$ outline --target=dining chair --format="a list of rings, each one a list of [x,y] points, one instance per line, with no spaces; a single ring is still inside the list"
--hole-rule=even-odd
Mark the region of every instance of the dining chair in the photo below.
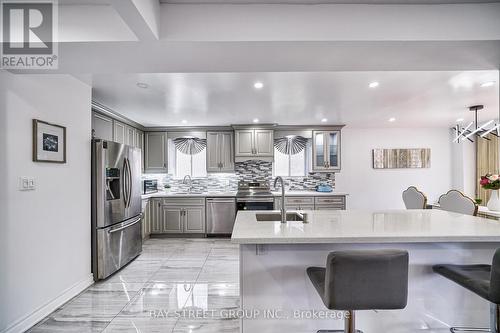
[[[424,193],[420,191],[414,186],[413,186],[408,187],[404,192],[403,190],[402,196],[404,203],[407,209],[425,209],[427,205],[427,198]]]
[[[477,216],[478,207],[474,200],[457,190],[451,190],[446,193],[440,196],[439,201],[440,209],[444,210],[463,214]]]

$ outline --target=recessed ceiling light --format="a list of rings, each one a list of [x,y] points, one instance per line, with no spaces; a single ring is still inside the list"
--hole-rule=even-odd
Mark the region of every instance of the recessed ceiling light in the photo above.
[[[261,82],[255,82],[254,84],[254,88],[258,89],[262,89],[264,86],[265,85]]]
[[[392,117],[387,120],[390,122],[395,122],[396,120],[396,118]]]
[[[372,81],[369,85],[370,88],[375,88],[379,86],[379,82],[375,81],[373,83]]]
[[[321,118],[321,122],[325,123],[326,122],[329,120],[327,118],[323,118],[322,120]]]
[[[183,124],[187,124],[187,120],[182,120],[181,123]]]
[[[253,119],[254,124],[255,123],[258,123],[260,121],[258,120],[260,119],[257,118]]]
[[[147,89],[149,86],[148,84],[142,82],[138,82],[137,85],[139,88]]]
[[[456,122],[463,122],[464,120],[464,118],[460,118],[456,119]]]
[[[482,87],[488,87],[492,86],[497,82],[493,81],[487,81],[489,82],[485,82],[480,85]]]

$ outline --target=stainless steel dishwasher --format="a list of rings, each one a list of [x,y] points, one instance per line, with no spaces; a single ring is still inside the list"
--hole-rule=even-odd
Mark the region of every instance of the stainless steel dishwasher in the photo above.
[[[232,232],[235,220],[236,214],[236,202],[235,198],[206,198],[206,229],[207,235],[230,235]]]

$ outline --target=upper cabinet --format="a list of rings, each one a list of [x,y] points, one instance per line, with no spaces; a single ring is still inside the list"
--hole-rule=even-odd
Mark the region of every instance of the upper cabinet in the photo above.
[[[207,172],[227,172],[234,171],[234,138],[232,132],[207,132]]]
[[[144,171],[144,163],[142,162],[144,159],[144,132],[138,129],[133,127],[107,116],[105,116],[100,113],[93,111],[92,114],[92,134],[93,138],[116,142],[138,148],[142,149],[141,160],[142,171]]]
[[[94,138],[106,140],[111,141],[113,140],[113,121],[112,119],[95,112],[92,112],[92,129],[93,133],[92,134]]]
[[[127,134],[126,129],[126,125],[122,123],[117,121],[113,121],[113,141],[116,142],[123,144],[126,144],[126,136]]]
[[[145,173],[168,173],[167,154],[167,132],[146,132],[145,135]]]
[[[340,131],[336,130],[332,131],[313,131],[313,171],[318,172],[329,172],[340,171],[341,167],[341,155],[340,151],[341,145],[341,138]]]
[[[144,149],[143,145],[144,143],[144,134],[143,132],[139,130],[135,130],[135,147],[142,149]]]
[[[270,129],[239,129],[235,130],[235,157],[272,157],[274,150],[273,146],[274,142],[274,130]]]
[[[127,126],[125,128],[125,144],[130,146],[135,147],[136,134],[136,130],[133,127]]]

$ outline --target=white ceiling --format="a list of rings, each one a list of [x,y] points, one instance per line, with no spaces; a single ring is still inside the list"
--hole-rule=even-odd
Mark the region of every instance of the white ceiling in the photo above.
[[[458,117],[469,121],[473,119],[467,107],[474,104],[484,104],[485,108],[480,115],[480,121],[499,117],[499,71],[477,71],[457,72],[432,71],[422,72],[399,71],[395,72],[318,72],[258,73],[225,73],[101,74],[93,76],[93,99],[146,126],[165,126],[226,125],[240,123],[251,123],[255,117],[262,123],[274,123],[294,125],[321,124],[321,118],[328,118],[328,124],[344,124],[355,127],[445,127],[453,125]],[[481,82],[496,80],[495,86],[480,87]],[[263,82],[264,88],[257,91],[252,85],[257,81]],[[374,89],[368,88],[368,83],[379,80],[380,86]],[[137,82],[147,83],[150,88],[144,89],[137,87]],[[387,121],[395,116],[396,122]]]

